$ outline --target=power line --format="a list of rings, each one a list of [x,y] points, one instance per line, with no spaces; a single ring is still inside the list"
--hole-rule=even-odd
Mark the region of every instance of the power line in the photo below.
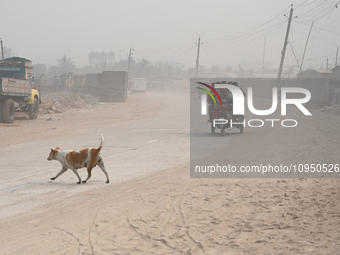
[[[313,21],[309,32],[308,35],[305,46],[301,62],[300,69],[300,73],[302,70],[302,68],[304,59],[307,46],[310,35],[314,24],[314,21]]]
[[[315,12],[320,12],[320,8],[318,8],[326,4],[327,2],[327,1],[325,1],[323,2],[311,9],[310,9],[307,11],[298,15],[300,16],[298,17],[303,18],[311,16],[314,18],[315,18]],[[329,0],[328,2],[329,3]]]
[[[310,0],[304,0],[306,1],[296,7],[295,10],[299,8],[299,7],[306,6],[310,5],[318,1],[319,0],[314,0],[314,1],[307,4],[304,4]]]
[[[297,63],[301,70],[301,66],[298,60],[298,58],[297,58],[294,50],[293,47],[290,42],[288,42],[290,46],[295,59]]]
[[[330,12],[328,17],[322,26],[319,30],[316,35],[313,35],[315,36],[311,39],[313,39],[318,35],[325,25],[331,16],[333,12],[335,9],[334,7],[331,12]]]

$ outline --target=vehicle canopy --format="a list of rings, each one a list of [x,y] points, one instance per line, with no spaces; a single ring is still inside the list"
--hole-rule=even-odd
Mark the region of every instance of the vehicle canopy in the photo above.
[[[29,60],[24,58],[18,57],[10,57],[12,58],[7,58],[0,61],[0,77],[23,79],[29,80],[32,75],[32,61]]]

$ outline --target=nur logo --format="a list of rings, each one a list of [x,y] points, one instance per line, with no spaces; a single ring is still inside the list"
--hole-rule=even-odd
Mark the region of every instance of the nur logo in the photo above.
[[[242,90],[237,86],[230,84],[215,84],[214,87],[207,84],[200,82],[196,82],[206,87],[211,90],[209,92],[206,88],[197,87],[197,88],[206,92],[207,94],[201,94],[201,115],[207,115],[207,95],[211,97],[216,107],[217,103],[212,93],[214,93],[222,106],[223,106],[221,98],[215,89],[228,89],[232,95],[233,101],[233,107],[232,105],[234,115],[244,115],[245,111],[244,109],[245,101],[244,95]],[[287,113],[287,105],[290,104],[294,105],[305,115],[313,115],[302,105],[307,102],[311,99],[311,95],[310,91],[304,88],[292,87],[281,87],[281,115],[286,117]],[[278,88],[273,86],[272,91],[272,104],[270,108],[266,110],[261,110],[255,109],[253,102],[253,88],[248,86],[247,91],[247,104],[249,111],[255,115],[260,116],[266,116],[272,114],[276,111],[278,104]],[[305,96],[302,98],[287,98],[288,93],[299,93]],[[279,121],[279,119],[267,119],[264,121],[271,121],[273,126],[274,121]],[[248,120],[248,126],[250,121],[258,121],[263,122],[261,126],[254,126],[259,127],[263,126],[264,122],[258,119],[256,120]],[[290,119],[289,121],[295,121],[297,126],[297,120]],[[293,126],[286,126],[289,127],[295,127]],[[289,120],[283,120],[283,122]]]

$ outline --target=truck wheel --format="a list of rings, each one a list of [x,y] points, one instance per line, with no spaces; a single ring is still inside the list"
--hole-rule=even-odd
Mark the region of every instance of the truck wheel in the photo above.
[[[33,104],[28,105],[28,111],[30,119],[36,119],[38,117],[39,111],[39,105],[38,100],[36,97]]]
[[[0,99],[0,123],[3,123],[3,100]]]
[[[8,123],[12,123],[14,121],[15,115],[15,108],[14,101],[11,99],[6,99],[3,104],[3,122]]]
[[[211,133],[215,133],[215,128],[217,127],[214,126],[213,119],[211,122]]]

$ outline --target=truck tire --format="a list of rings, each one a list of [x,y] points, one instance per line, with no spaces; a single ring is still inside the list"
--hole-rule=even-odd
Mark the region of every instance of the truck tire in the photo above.
[[[0,99],[0,123],[3,123],[3,104],[4,100]]]
[[[29,118],[32,119],[36,119],[38,117],[39,111],[39,105],[38,100],[36,97],[33,104],[29,104],[28,107]]]
[[[6,123],[12,123],[14,121],[15,115],[15,105],[13,100],[11,99],[6,99],[3,104],[3,121]]]
[[[214,123],[212,119],[211,121],[211,133],[215,133],[215,132],[216,126],[215,128]]]

